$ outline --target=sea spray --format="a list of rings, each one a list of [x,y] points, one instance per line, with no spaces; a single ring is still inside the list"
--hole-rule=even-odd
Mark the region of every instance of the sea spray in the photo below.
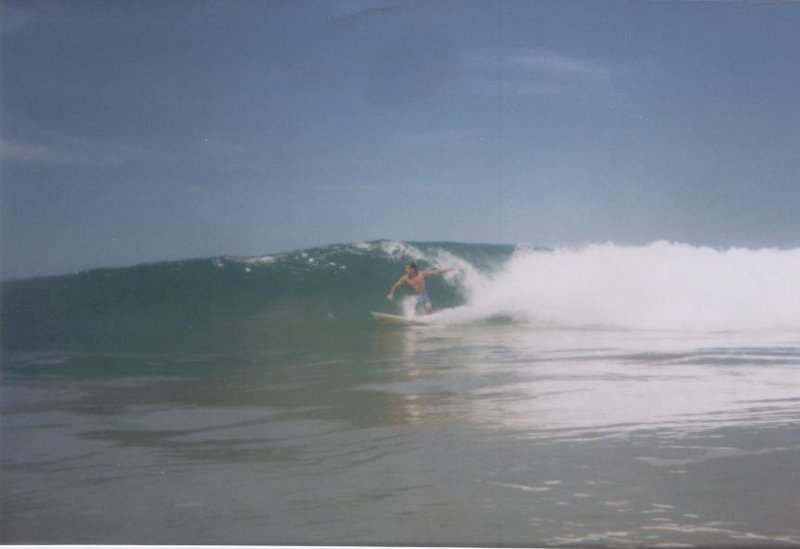
[[[582,327],[628,328],[632,329],[749,330],[799,329],[800,322],[800,249],[785,250],[771,249],[752,250],[736,248],[721,250],[676,243],[657,242],[644,246],[622,246],[609,243],[545,251],[519,249],[501,271],[491,276],[465,279],[467,303],[440,319],[445,322],[472,321],[477,319],[504,316],[543,327],[571,328]]]

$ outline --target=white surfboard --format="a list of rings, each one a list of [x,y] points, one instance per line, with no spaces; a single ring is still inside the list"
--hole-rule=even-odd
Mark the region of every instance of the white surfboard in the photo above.
[[[408,325],[424,325],[428,324],[424,321],[416,318],[375,312],[371,312],[372,317],[380,324],[385,325],[401,326]]]

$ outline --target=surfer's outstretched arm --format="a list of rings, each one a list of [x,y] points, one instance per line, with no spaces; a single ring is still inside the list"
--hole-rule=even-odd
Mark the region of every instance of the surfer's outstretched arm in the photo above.
[[[424,272],[425,275],[440,275],[454,270],[453,268],[450,268],[446,269],[429,269],[425,271]]]
[[[389,292],[386,297],[391,300],[394,298],[394,294],[397,289],[398,288],[404,283],[406,282],[406,276],[404,275],[392,286]]]

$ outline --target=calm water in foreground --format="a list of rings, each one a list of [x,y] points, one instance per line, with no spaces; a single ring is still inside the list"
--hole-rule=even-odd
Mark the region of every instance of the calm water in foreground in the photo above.
[[[2,370],[1,543],[259,544],[569,546],[691,545],[800,546],[800,336],[796,333],[704,333],[621,331],[542,331],[511,324],[364,330],[321,337],[312,344],[200,353],[4,353]]]

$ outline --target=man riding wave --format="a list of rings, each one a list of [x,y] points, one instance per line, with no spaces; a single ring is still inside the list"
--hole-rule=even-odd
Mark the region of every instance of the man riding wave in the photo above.
[[[426,276],[439,275],[452,271],[454,269],[431,269],[420,271],[415,262],[409,262],[405,268],[405,273],[391,288],[386,297],[391,300],[394,299],[395,292],[402,284],[407,284],[411,287],[415,294],[417,299],[415,309],[417,315],[424,314],[431,314],[433,310],[432,303],[426,292],[425,283]]]

